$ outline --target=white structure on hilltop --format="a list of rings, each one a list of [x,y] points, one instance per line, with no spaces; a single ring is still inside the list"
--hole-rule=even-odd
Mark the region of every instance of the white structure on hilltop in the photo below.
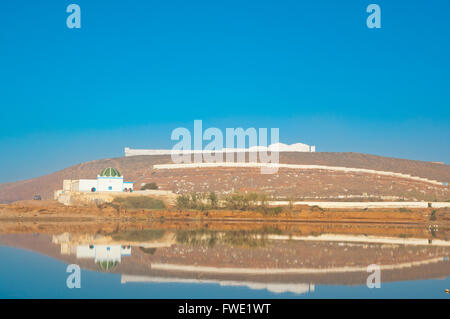
[[[223,148],[222,150],[212,151],[215,152],[231,153],[234,152],[257,152],[261,151],[284,152],[316,152],[316,146],[314,145],[311,146],[306,144],[301,143],[297,143],[289,145],[282,143],[276,143],[268,146],[256,146],[248,148]],[[126,157],[144,155],[163,155],[182,154],[186,154],[211,153],[211,150],[181,150],[159,149],[132,149],[126,146],[124,150]]]
[[[63,180],[63,192],[133,192],[133,182],[124,182],[123,176],[114,168],[105,168],[96,179]]]

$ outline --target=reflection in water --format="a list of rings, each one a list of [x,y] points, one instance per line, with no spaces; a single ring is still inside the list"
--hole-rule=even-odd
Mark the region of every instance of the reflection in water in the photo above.
[[[93,259],[98,268],[103,271],[109,271],[115,268],[121,261],[123,256],[131,256],[131,245],[112,244],[114,245],[99,244],[72,245],[71,240],[72,236],[68,232],[60,235],[54,235],[52,238],[52,243],[60,244],[61,248],[61,255],[75,255],[77,259]]]
[[[385,236],[365,234],[302,234],[283,231],[277,228],[264,227],[257,230],[211,230],[206,228],[194,229],[130,229],[91,234],[72,232],[67,232],[51,236],[26,234],[18,235],[0,235],[0,242],[15,247],[30,249],[59,259],[69,263],[78,263],[82,268],[98,271],[105,271],[121,274],[121,282],[125,287],[129,283],[162,283],[215,284],[225,287],[241,286],[256,290],[264,290],[274,293],[290,292],[298,295],[315,292],[317,284],[364,285],[367,278],[367,266],[371,264],[381,265],[383,282],[438,278],[450,276],[449,260],[450,242],[444,238],[416,238],[408,236]]]
[[[116,243],[116,240],[147,240],[142,242],[134,242],[141,252],[151,255],[155,254],[157,248],[165,247],[170,248],[177,243],[191,245],[206,245],[211,248],[213,243],[228,243],[240,246],[256,247],[266,244],[266,234],[255,232],[232,232],[182,231],[174,233],[168,233],[161,231],[144,230],[142,231],[132,231],[112,235],[111,239],[99,235],[91,236],[85,234],[76,236],[68,233],[52,236],[52,243],[61,245],[61,255],[76,255],[76,259],[93,259],[101,271],[109,271],[115,268],[124,256],[131,256],[131,244]],[[218,284],[222,286],[244,286],[251,289],[260,290],[264,289],[274,293],[291,292],[297,294],[309,293],[314,291],[314,284],[270,283],[246,281],[191,279],[179,277],[166,278],[162,277],[140,276],[124,274],[121,277],[121,283],[180,283],[203,284]],[[149,264],[152,269],[163,268],[160,264]],[[180,265],[178,270],[189,271]],[[109,242],[112,244],[92,244],[96,242],[102,243]],[[79,244],[88,242],[90,244]],[[235,272],[239,273],[239,268]]]
[[[121,275],[121,284],[132,283],[182,283],[205,284],[218,284],[221,286],[244,286],[254,290],[267,290],[274,293],[282,293],[289,292],[297,294],[301,294],[314,292],[315,287],[312,283],[307,284],[297,283],[299,284],[283,283],[264,283],[245,281],[234,281],[199,279],[173,278],[155,277],[143,276]]]

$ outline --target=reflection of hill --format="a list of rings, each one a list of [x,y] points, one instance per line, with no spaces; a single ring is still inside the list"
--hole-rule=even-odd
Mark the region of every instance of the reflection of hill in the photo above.
[[[304,284],[364,284],[367,277],[366,267],[371,264],[382,265],[382,281],[412,280],[444,277],[450,275],[449,262],[443,258],[450,255],[450,248],[445,246],[422,245],[411,245],[365,242],[282,240],[266,239],[265,245],[259,246],[238,245],[234,246],[224,242],[220,242],[213,246],[201,242],[186,244],[173,242],[174,235],[166,232],[158,241],[135,243],[130,254],[112,267],[107,267],[110,272],[124,274],[123,281],[168,281],[183,282],[188,281],[211,282],[259,287],[268,287],[285,291],[301,291]],[[43,235],[0,235],[1,244],[35,251],[69,263],[75,263],[86,269],[99,271],[94,259],[77,259],[75,254],[64,254],[61,246],[64,236],[55,236],[53,240],[59,244],[52,243],[52,236]],[[89,239],[88,235],[74,235],[70,237],[65,235],[66,243],[87,244],[80,239]],[[161,245],[168,237],[172,238],[171,244]],[[106,238],[98,236],[92,239],[105,242]],[[111,243],[126,245],[130,243],[112,241]],[[138,250],[139,245],[148,246]]]
[[[223,222],[202,220],[196,221],[167,221],[163,223],[159,221],[137,222],[88,222],[78,221],[70,222],[46,221],[37,223],[32,221],[23,221],[19,222],[14,221],[1,221],[0,226],[0,233],[7,234],[35,233],[52,235],[64,233],[79,234],[98,234],[108,237],[110,241],[114,235],[119,240],[133,242],[135,234],[144,230],[158,234],[162,231],[169,231],[173,232],[184,231],[188,233],[211,231],[227,232],[232,231],[246,231],[260,233],[272,229],[274,234],[281,233],[302,236],[315,236],[319,234],[366,235],[389,237],[435,239],[450,240],[450,229],[443,225],[437,230],[418,225],[364,223],[350,222],[342,223],[320,222],[259,222],[233,221]],[[141,238],[137,237],[136,240],[147,240],[152,238]]]
[[[313,292],[315,288],[314,284],[292,283],[266,283],[247,281],[216,280],[206,279],[191,279],[175,277],[171,278],[161,277],[122,275],[121,280],[121,284],[134,283],[184,283],[207,284],[218,284],[221,286],[244,286],[254,290],[260,290],[264,289],[276,293],[282,293],[289,292],[297,294],[301,294]]]

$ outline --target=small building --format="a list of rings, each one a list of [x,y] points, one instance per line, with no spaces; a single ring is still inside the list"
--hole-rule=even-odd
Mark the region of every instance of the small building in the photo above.
[[[81,245],[76,247],[76,257],[79,259],[93,259],[101,271],[109,271],[113,269],[121,262],[121,258],[125,256],[131,256],[131,246],[127,245]]]
[[[76,249],[76,258],[81,259],[89,258],[94,259],[95,263],[100,262],[108,261],[117,262],[121,262],[121,258],[124,256],[131,256],[131,245],[79,245]]]
[[[124,182],[124,179],[117,169],[113,168],[105,168],[97,177],[97,179],[95,179],[63,180],[63,191],[84,192],[133,192],[133,182]]]

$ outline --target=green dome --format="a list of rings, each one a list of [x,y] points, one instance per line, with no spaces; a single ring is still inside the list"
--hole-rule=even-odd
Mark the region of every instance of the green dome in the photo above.
[[[110,271],[114,269],[117,266],[118,262],[116,261],[101,261],[97,262],[97,264],[98,268],[102,271]]]
[[[110,167],[103,170],[100,174],[101,177],[120,177],[121,175],[118,170],[115,169]]]

